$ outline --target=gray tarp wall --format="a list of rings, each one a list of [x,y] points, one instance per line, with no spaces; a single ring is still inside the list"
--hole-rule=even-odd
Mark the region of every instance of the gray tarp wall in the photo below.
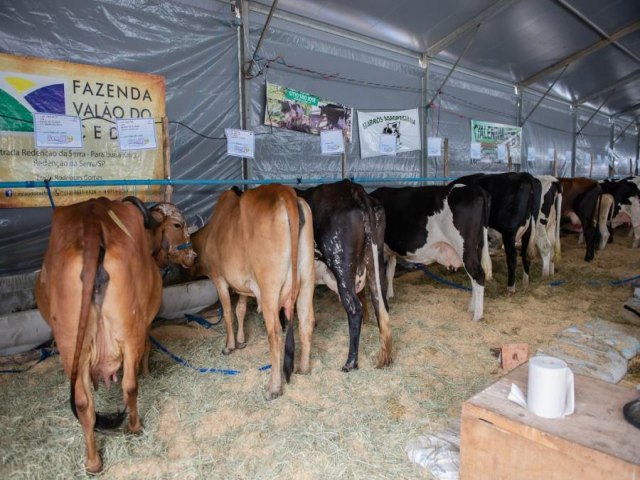
[[[170,122],[171,170],[173,178],[196,179],[237,179],[242,177],[241,160],[225,154],[224,128],[240,126],[238,62],[238,28],[228,2],[197,0],[170,1],[114,0],[61,0],[52,5],[34,0],[4,0],[0,9],[0,52],[18,54],[160,74],[166,77],[167,114]],[[424,71],[415,58],[274,18],[264,38],[259,57],[269,59],[281,58],[282,62],[272,63],[263,75],[247,81],[249,108],[248,128],[256,132],[256,159],[249,162],[249,177],[260,179],[338,179],[341,174],[341,156],[321,156],[318,136],[266,127],[263,123],[266,80],[364,110],[392,110],[419,108],[428,118],[427,134],[449,138],[451,177],[480,170],[493,172],[506,171],[506,164],[470,164],[470,119],[516,124],[517,119],[516,96],[512,86],[466,72],[455,71],[429,110],[419,107],[438,89],[449,68],[432,62],[428,71],[428,93],[422,94]],[[523,127],[522,169],[538,174],[553,172],[547,153],[551,147],[558,151],[558,175],[570,175],[570,159],[565,156],[572,146],[572,115],[568,104],[545,98]],[[0,209],[0,276],[38,269],[46,246],[51,210],[33,209]],[[353,141],[347,148],[347,176],[361,178],[420,177],[422,152],[412,152],[390,157],[360,159],[356,116],[353,118]],[[593,177],[607,176],[610,119],[598,113],[577,139],[577,175],[588,175],[590,164],[585,165],[585,153],[594,153]],[[217,196],[225,187],[184,186],[175,188],[174,201],[184,210],[190,223],[206,221]],[[616,144],[614,151],[621,159],[636,158],[636,132],[632,126]],[[250,31],[247,55],[252,55],[266,17],[252,11],[249,21]],[[429,158],[426,176],[442,176],[442,158]],[[535,105],[541,96],[524,91],[523,119]],[[616,163],[616,175],[627,175],[628,167],[622,159]],[[592,111],[579,109],[579,127],[591,116]],[[616,125],[615,136],[627,125]],[[528,159],[529,146],[534,155]]]

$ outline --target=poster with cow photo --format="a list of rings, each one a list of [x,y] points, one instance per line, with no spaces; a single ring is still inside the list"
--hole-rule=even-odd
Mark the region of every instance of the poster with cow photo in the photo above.
[[[267,83],[267,95],[264,124],[279,128],[283,128],[301,132],[319,135],[321,131],[330,130],[343,130],[347,142],[351,142],[352,114],[352,109],[341,104],[320,98],[311,94],[271,83]]]
[[[420,123],[418,109],[412,109],[408,110],[385,112],[375,112],[357,111],[360,142],[361,158],[367,158],[381,155],[380,148],[380,137],[384,134],[390,134],[396,136],[396,153],[412,151],[421,149]]]

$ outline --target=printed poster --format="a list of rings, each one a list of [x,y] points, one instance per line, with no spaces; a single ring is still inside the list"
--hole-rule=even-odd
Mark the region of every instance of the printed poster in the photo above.
[[[344,130],[346,142],[351,142],[352,116],[352,108],[343,105],[332,101],[320,98],[312,94],[270,83],[267,83],[267,98],[264,123],[266,125],[312,134],[319,135],[321,131],[332,130]]]
[[[166,174],[162,149],[120,151],[116,123],[117,119],[162,119],[165,115],[165,82],[162,76],[87,65],[5,54],[0,54],[0,182],[41,181],[47,179],[55,181],[88,181],[122,179],[164,179]],[[52,195],[56,205],[72,204],[92,197],[103,196],[116,199],[133,193],[145,201],[161,201],[162,186],[76,186],[70,187],[52,187]],[[0,188],[0,207],[37,207],[50,205],[46,188]],[[51,121],[46,128],[53,129],[48,133],[49,146],[37,147],[35,141],[35,114],[43,114],[50,120],[60,116],[80,118],[82,137],[81,141],[58,118],[56,127]],[[156,139],[162,140],[162,126],[159,120],[154,120]],[[73,138],[67,146],[59,142],[63,131]]]
[[[412,151],[421,149],[421,139],[418,109],[387,112],[379,112],[357,111],[360,142],[361,158],[367,158],[380,155],[380,136],[383,134],[390,134],[395,136],[396,148],[397,153]]]
[[[504,158],[498,154],[498,146],[503,145],[505,149],[508,144],[509,151],[513,164],[521,164],[521,159],[522,130],[521,127],[489,122],[475,120],[471,120],[471,143],[476,142],[481,144],[481,153],[480,158],[476,159],[472,158],[472,163],[479,161],[489,163],[507,163],[506,154]]]

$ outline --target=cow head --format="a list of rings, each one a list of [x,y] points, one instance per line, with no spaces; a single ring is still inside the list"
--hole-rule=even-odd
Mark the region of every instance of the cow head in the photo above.
[[[192,267],[197,256],[191,245],[187,224],[180,210],[174,205],[170,203],[159,203],[150,209],[152,216],[157,224],[153,230],[152,248],[154,257],[158,266],[162,267],[166,266],[170,263],[178,264],[185,268]]]

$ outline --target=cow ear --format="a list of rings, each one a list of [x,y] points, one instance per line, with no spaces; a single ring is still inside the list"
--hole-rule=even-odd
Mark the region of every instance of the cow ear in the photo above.
[[[150,211],[153,221],[157,224],[161,224],[164,219],[164,214],[158,209],[153,209],[153,207]]]

